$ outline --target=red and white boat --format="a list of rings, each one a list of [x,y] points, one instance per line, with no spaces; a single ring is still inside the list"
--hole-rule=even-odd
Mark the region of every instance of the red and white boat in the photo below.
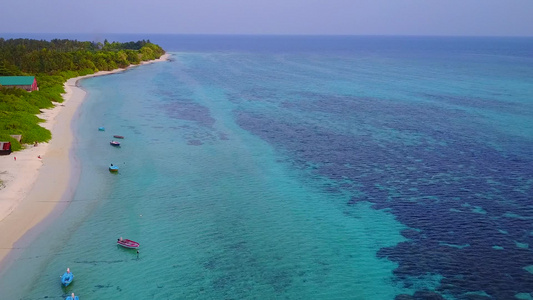
[[[117,244],[123,247],[132,249],[136,249],[139,247],[139,243],[128,239],[123,239],[119,238],[117,241]]]

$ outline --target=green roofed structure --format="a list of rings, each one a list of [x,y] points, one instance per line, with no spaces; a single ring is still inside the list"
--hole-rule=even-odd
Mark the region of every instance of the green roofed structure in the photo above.
[[[1,87],[10,88],[20,88],[30,92],[33,91],[38,90],[38,87],[37,82],[34,76],[0,76],[0,85]]]

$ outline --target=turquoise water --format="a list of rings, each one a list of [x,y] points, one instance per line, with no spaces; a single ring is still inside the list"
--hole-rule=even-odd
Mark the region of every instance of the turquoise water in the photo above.
[[[172,61],[133,68],[121,74],[87,79],[80,84],[89,92],[74,126],[77,138],[75,150],[81,165],[81,181],[69,206],[30,246],[1,277],[0,299],[60,299],[74,291],[82,299],[391,299],[462,298],[474,295],[488,299],[530,298],[533,291],[532,254],[533,112],[533,60],[524,49],[531,49],[532,40],[485,40],[393,39],[304,39],[285,44],[274,38],[232,37],[224,45],[215,37],[181,39],[191,48],[181,49],[178,41],[167,36],[163,47],[172,52]],[[114,241],[120,236],[140,242],[140,253],[118,247]],[[72,285],[62,289],[58,278],[68,266],[76,276]],[[114,134],[125,136],[120,149],[108,145]],[[119,174],[108,173],[110,162],[120,167]]]

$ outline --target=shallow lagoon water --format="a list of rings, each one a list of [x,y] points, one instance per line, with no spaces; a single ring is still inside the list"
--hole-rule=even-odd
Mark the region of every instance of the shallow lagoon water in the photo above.
[[[309,37],[285,45],[274,37],[259,39],[261,45],[272,45],[259,50],[245,37],[222,49],[208,37],[194,49],[180,49],[178,40],[167,39],[172,61],[134,68],[121,74],[84,80],[81,84],[90,93],[74,126],[78,137],[75,150],[82,166],[81,179],[73,200],[57,222],[52,223],[3,276],[0,286],[5,299],[60,299],[72,291],[86,299],[121,297],[132,299],[391,299],[410,296],[461,299],[475,296],[490,299],[528,298],[533,290],[531,269],[533,154],[532,58],[521,50],[531,48],[532,39],[504,40],[350,38],[329,40],[330,47],[309,47]],[[114,242],[121,236],[141,242],[140,253],[120,248]],[[75,273],[74,284],[63,290],[58,279],[67,266]],[[113,134],[125,135],[120,148],[108,146]],[[109,162],[120,166],[119,174],[108,173]],[[20,276],[29,276],[31,284],[16,283]]]

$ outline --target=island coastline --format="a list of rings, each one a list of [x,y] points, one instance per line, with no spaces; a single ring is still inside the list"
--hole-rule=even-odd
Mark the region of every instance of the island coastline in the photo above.
[[[0,273],[4,270],[12,259],[7,259],[15,252],[21,252],[33,237],[29,237],[21,246],[17,244],[25,236],[48,218],[56,216],[53,211],[62,212],[72,199],[79,179],[80,168],[78,160],[73,152],[74,140],[72,125],[76,118],[77,112],[87,93],[77,85],[80,80],[92,77],[108,75],[118,73],[137,66],[163,61],[167,61],[170,55],[166,53],[158,59],[142,62],[138,65],[131,65],[126,68],[104,71],[68,79],[64,84],[65,90],[62,103],[56,103],[52,109],[43,109],[39,117],[46,121],[41,125],[52,132],[52,138],[49,142],[36,145],[28,145],[25,149],[15,152],[8,156],[0,156],[0,178],[5,186],[0,188]]]

